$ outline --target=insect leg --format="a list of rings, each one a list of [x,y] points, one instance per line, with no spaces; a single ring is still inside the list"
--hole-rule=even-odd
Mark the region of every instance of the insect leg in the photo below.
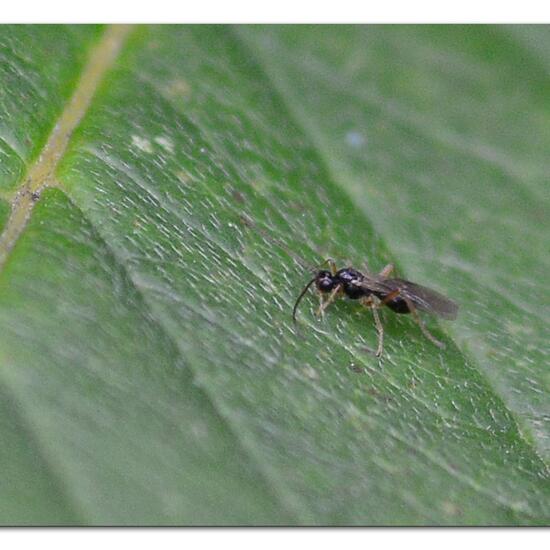
[[[320,292],[318,292],[319,298],[319,307],[317,313],[318,314],[320,314],[324,319],[324,294]]]
[[[394,264],[390,263],[391,264],[387,264],[378,275],[379,277],[383,278],[387,278],[394,270]]]
[[[380,319],[377,306],[373,304],[371,308],[375,322],[376,329],[377,331],[378,341],[376,355],[378,357],[382,356],[383,351],[383,347],[384,331],[383,326]]]
[[[436,339],[428,330],[425,325],[423,321],[419,316],[416,308],[410,299],[403,295],[403,297],[410,311],[425,337],[427,338],[438,347],[441,349],[445,349],[445,344]]]
[[[328,258],[320,265],[323,266],[326,264],[329,266],[332,276],[336,275],[337,270],[336,267],[335,261],[331,258]]]
[[[375,302],[372,298],[373,297],[370,297],[362,299],[361,303],[367,307],[372,311],[376,327],[378,340],[376,353],[374,354],[378,357],[382,356],[383,351],[384,329],[377,309],[381,307],[381,305],[379,302]],[[372,352],[368,347],[367,349]]]
[[[341,290],[342,286],[341,285],[337,285],[331,292],[327,299],[320,306],[316,313],[317,316],[323,316],[324,312],[329,305],[334,301],[338,294]]]
[[[389,302],[398,297],[401,293],[402,292],[398,289],[397,289],[387,294],[383,300],[381,300],[381,305],[385,305]]]

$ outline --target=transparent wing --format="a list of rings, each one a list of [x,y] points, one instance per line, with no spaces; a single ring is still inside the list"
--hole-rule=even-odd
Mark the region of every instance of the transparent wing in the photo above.
[[[446,319],[452,320],[456,319],[458,311],[458,305],[453,301],[434,290],[406,280],[400,279],[390,279],[401,291],[401,294],[407,296],[416,307],[420,310],[436,314]]]

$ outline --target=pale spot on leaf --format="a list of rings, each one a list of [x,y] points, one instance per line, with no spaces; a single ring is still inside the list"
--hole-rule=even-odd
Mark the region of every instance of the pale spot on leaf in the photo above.
[[[153,151],[152,145],[150,141],[146,138],[140,136],[134,135],[132,135],[132,145],[142,151],[148,153],[152,153]]]
[[[154,141],[169,153],[173,153],[174,151],[174,145],[173,143],[168,137],[164,136],[158,136],[154,138]]]

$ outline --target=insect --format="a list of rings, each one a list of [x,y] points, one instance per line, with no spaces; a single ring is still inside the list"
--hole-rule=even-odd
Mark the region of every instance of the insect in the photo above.
[[[337,270],[336,265],[333,260],[329,259],[324,263],[329,265],[329,270],[319,268],[314,277],[306,284],[296,301],[292,312],[292,316],[295,323],[298,306],[308,290],[314,284],[319,294],[320,302],[317,314],[322,316],[327,307],[338,297],[343,296],[353,300],[357,300],[372,311],[378,336],[378,343],[375,355],[379,358],[383,352],[384,329],[379,316],[378,309],[385,306],[399,314],[411,314],[420,327],[424,335],[433,343],[440,348],[445,348],[444,344],[435,338],[428,330],[417,312],[422,311],[435,314],[445,319],[453,320],[457,317],[458,305],[436,291],[404,279],[390,277],[394,269],[393,264],[389,264],[379,273],[375,275],[362,273],[351,267],[347,267]]]

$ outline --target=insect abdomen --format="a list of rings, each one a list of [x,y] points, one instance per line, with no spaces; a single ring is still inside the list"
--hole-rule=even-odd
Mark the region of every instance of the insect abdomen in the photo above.
[[[405,300],[401,297],[397,297],[392,300],[388,301],[385,305],[389,308],[396,313],[401,314],[407,314],[411,312]]]

